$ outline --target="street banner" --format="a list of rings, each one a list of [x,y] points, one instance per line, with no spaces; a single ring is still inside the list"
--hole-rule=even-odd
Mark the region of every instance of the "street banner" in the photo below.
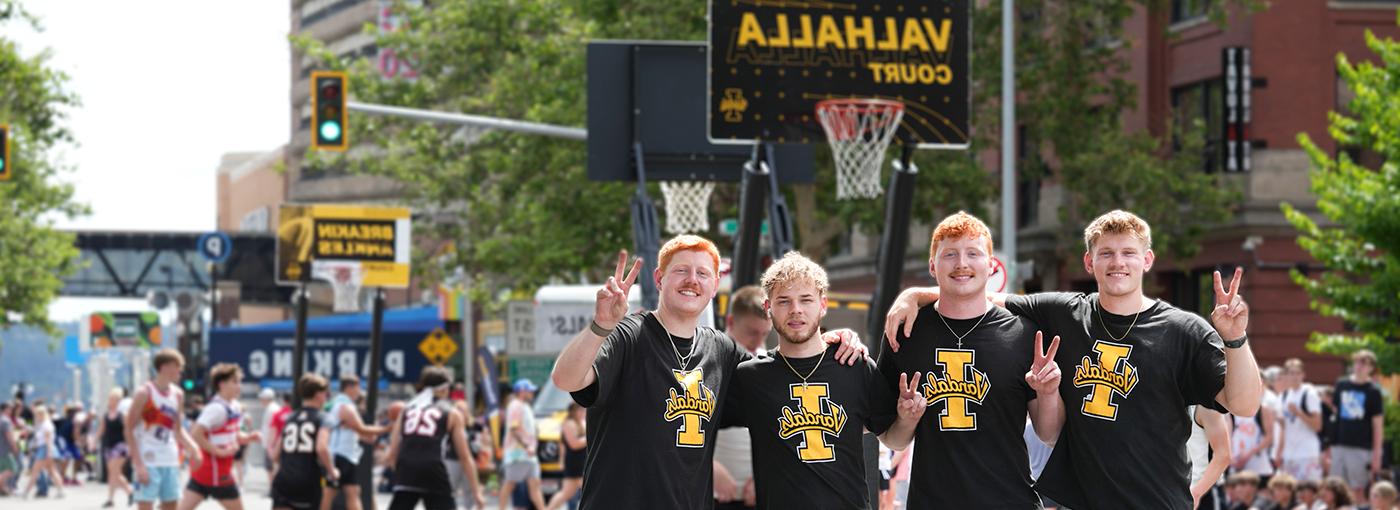
[[[314,262],[357,262],[361,265],[362,287],[408,287],[410,275],[411,212],[408,208],[360,206],[283,204],[279,209],[276,267],[276,278],[279,284],[292,285],[301,281],[305,272],[311,270]]]

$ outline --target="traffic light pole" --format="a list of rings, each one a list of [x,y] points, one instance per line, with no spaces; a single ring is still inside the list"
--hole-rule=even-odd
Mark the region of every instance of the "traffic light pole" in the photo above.
[[[296,316],[293,357],[293,371],[291,395],[291,401],[294,409],[298,409],[303,405],[298,384],[304,372],[307,328],[308,301],[307,284],[310,276],[308,271],[303,271],[301,282],[297,290]]]

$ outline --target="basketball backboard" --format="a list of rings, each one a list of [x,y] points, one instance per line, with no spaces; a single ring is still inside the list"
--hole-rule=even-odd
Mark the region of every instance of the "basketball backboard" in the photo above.
[[[706,45],[702,42],[630,41],[591,41],[587,48],[588,98],[588,178],[595,181],[637,181],[633,144],[641,142],[647,181],[741,181],[743,163],[751,158],[753,143],[717,145],[706,137]],[[812,147],[791,144],[776,146],[775,163],[779,182],[787,184],[806,184],[814,181],[815,159]]]
[[[920,148],[966,148],[968,144],[969,0],[709,0],[710,28],[708,111],[708,137],[716,144],[751,144],[757,141],[788,143],[822,143],[826,139],[815,113],[816,102],[827,99],[892,99],[906,104],[896,143],[914,139]]]

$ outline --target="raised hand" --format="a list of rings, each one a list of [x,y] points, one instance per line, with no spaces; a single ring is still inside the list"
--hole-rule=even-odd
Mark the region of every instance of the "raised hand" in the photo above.
[[[1228,293],[1223,285],[1219,271],[1214,272],[1215,307],[1211,314],[1211,320],[1223,341],[1231,341],[1239,339],[1245,336],[1248,319],[1248,307],[1239,294],[1239,289],[1243,274],[1243,268],[1238,266],[1233,276]]]
[[[602,288],[598,291],[594,320],[599,326],[605,329],[612,329],[626,314],[628,310],[628,297],[629,291],[636,279],[642,265],[642,260],[638,258],[629,272],[624,273],[627,256],[626,250],[622,250],[619,254],[615,275],[610,277]]]
[[[1040,395],[1052,395],[1058,392],[1059,385],[1061,378],[1061,371],[1055,359],[1060,341],[1059,335],[1054,337],[1048,351],[1042,354],[1043,338],[1043,333],[1037,330],[1035,338],[1033,363],[1031,368],[1025,375],[1025,379],[1028,385]]]
[[[928,402],[917,392],[921,374],[917,371],[912,378],[908,378],[906,373],[901,373],[899,385],[899,397],[897,405],[897,411],[900,418],[914,420],[920,419],[926,408]]]

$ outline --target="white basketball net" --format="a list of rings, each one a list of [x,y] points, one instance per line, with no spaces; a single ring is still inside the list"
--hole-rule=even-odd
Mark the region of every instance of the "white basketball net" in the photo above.
[[[708,231],[710,226],[708,218],[708,206],[711,194],[715,186],[714,182],[688,181],[660,182],[659,184],[665,198],[666,220],[666,231],[677,235],[687,233]]]
[[[327,281],[331,284],[334,294],[334,302],[333,311],[338,312],[356,312],[360,311],[359,300],[359,294],[366,272],[362,264],[357,261],[318,261],[312,261],[312,278]]]
[[[835,159],[837,174],[837,199],[877,198],[883,191],[879,178],[886,148],[899,126],[904,112],[902,103],[885,100],[837,100],[818,102],[817,113],[826,134]]]

